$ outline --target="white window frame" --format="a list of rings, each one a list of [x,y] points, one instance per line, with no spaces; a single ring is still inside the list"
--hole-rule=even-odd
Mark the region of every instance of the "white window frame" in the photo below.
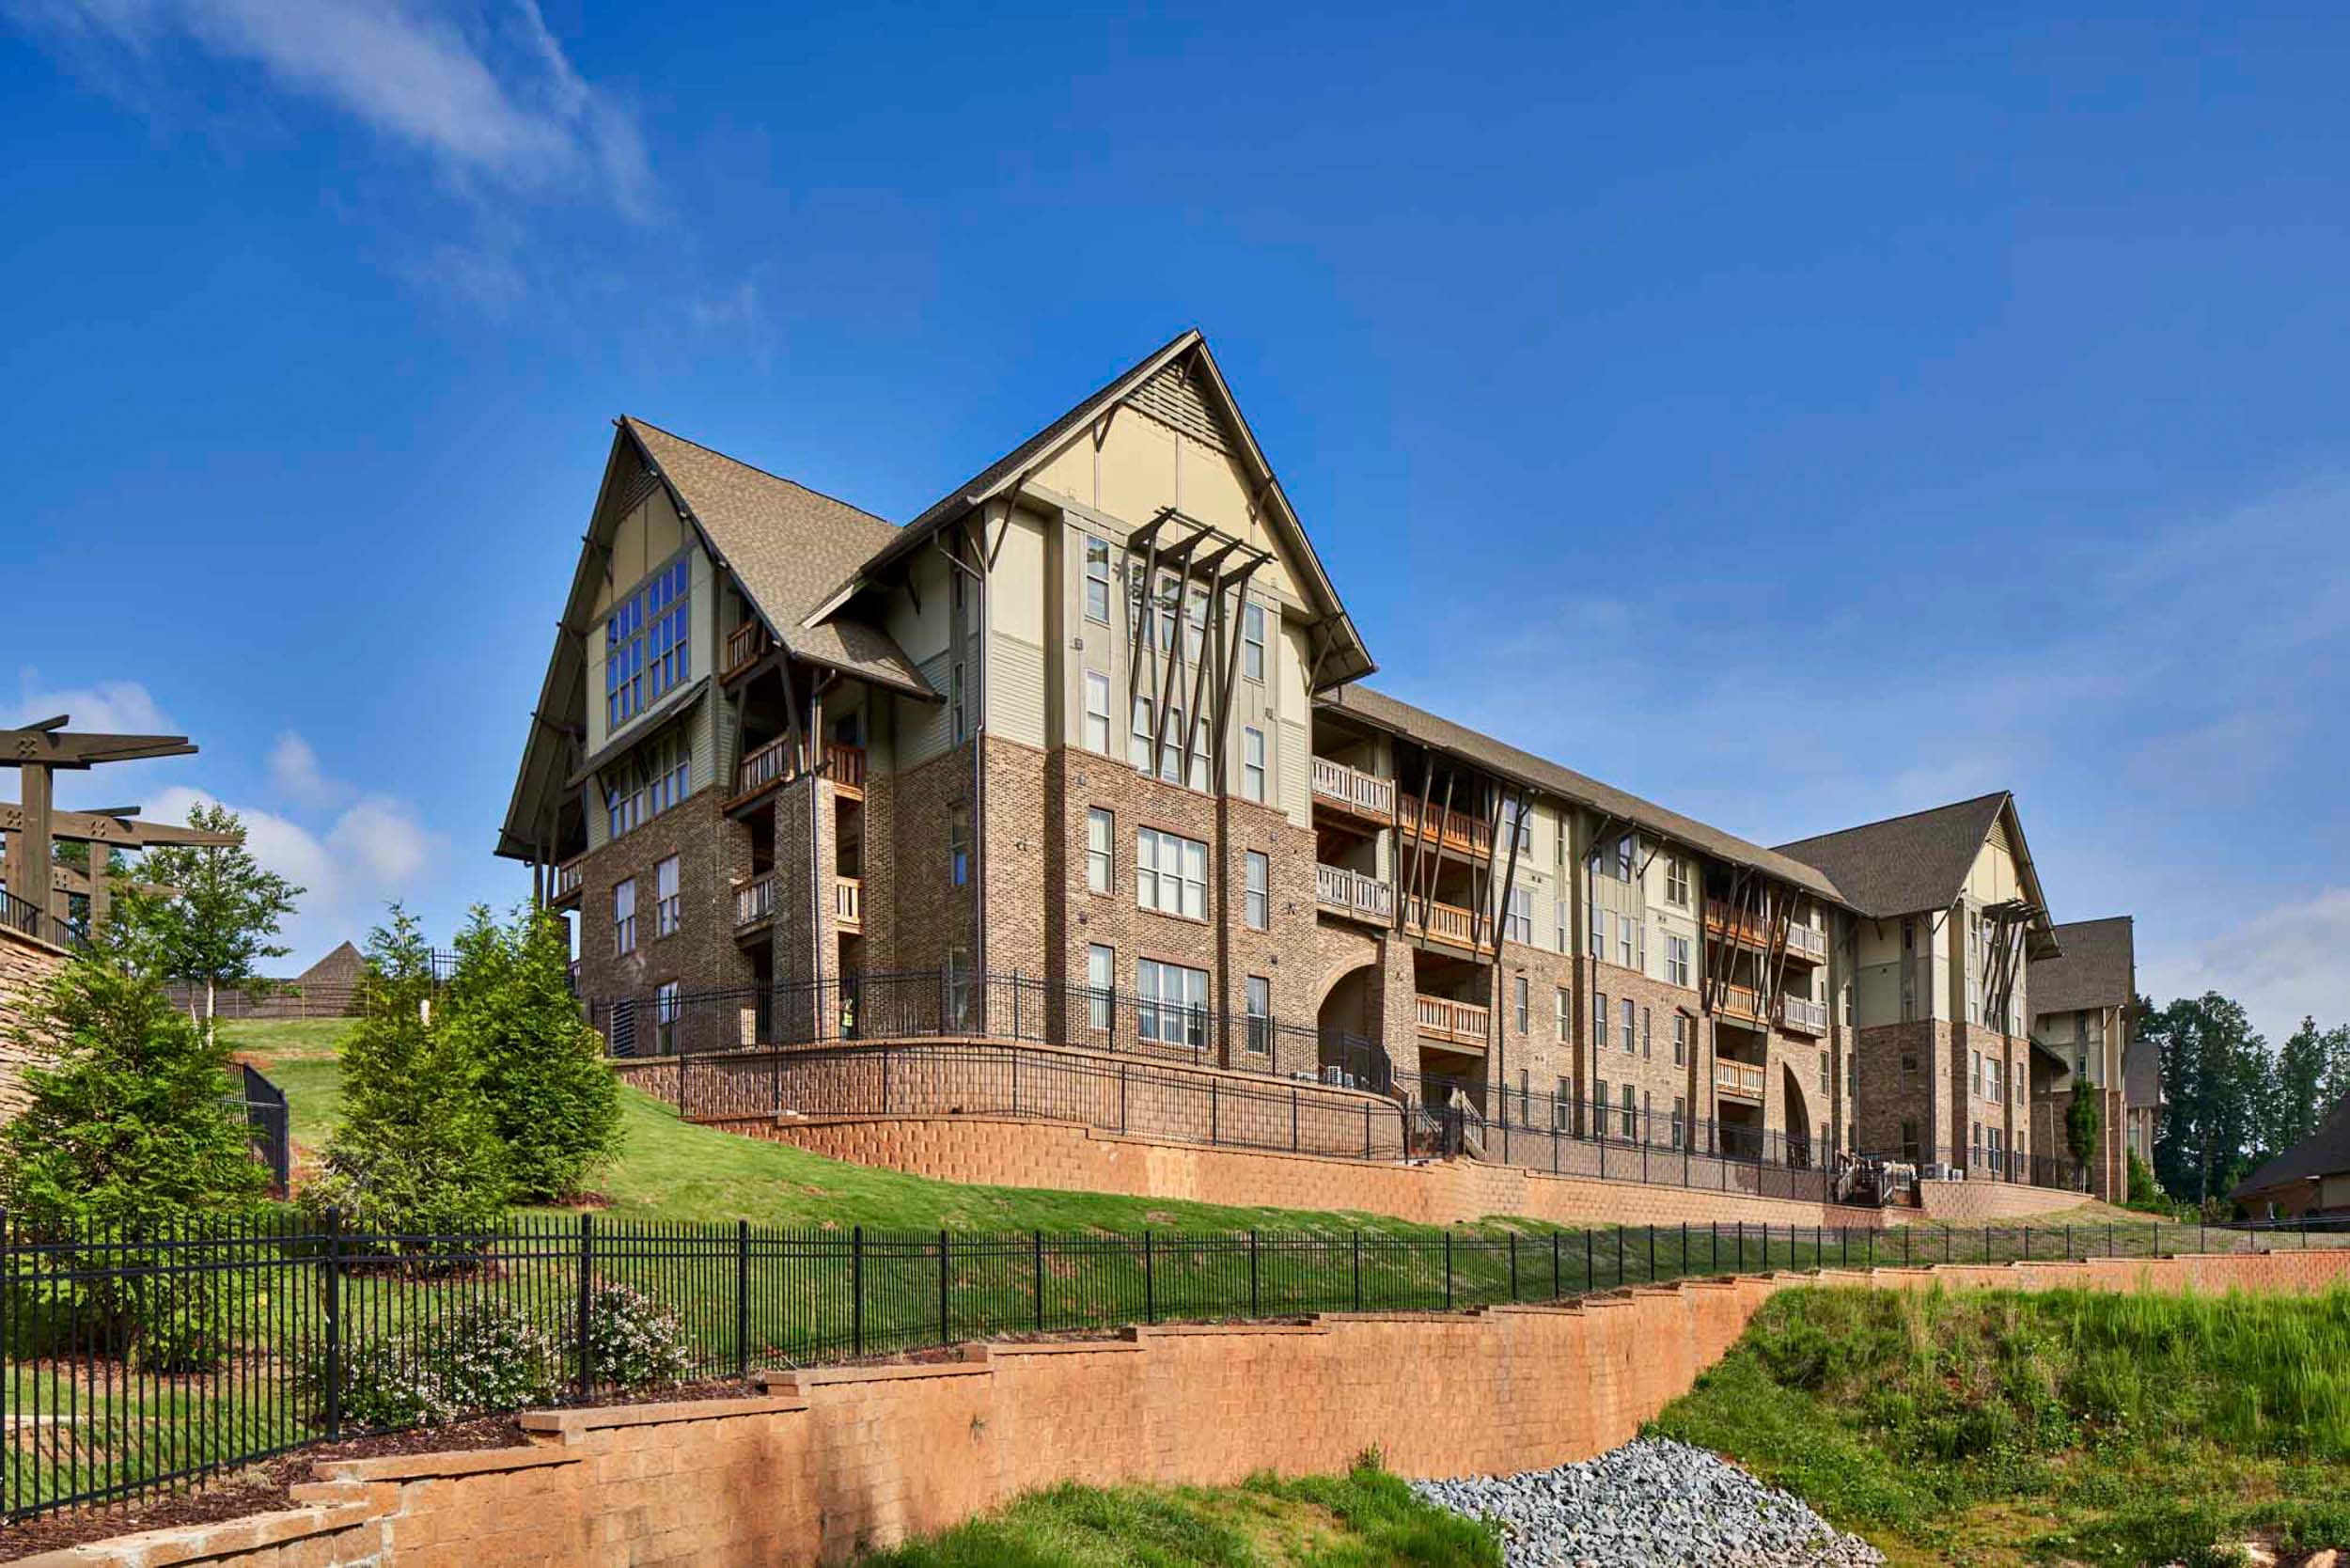
[[[1089,621],[1108,624],[1111,587],[1111,560],[1110,548],[1106,541],[1089,534],[1084,537],[1085,617]]]
[[[1690,938],[1668,934],[1667,940],[1668,980],[1684,988],[1692,985],[1692,943]]]
[[[1084,701],[1083,732],[1085,748],[1099,755],[1110,755],[1109,678],[1105,673],[1089,670],[1084,677]]]
[[[1264,852],[1251,850],[1244,853],[1245,893],[1244,903],[1244,919],[1249,929],[1260,931],[1270,930],[1269,857]]]
[[[1088,810],[1086,860],[1089,890],[1097,894],[1108,894],[1114,891],[1114,863],[1115,816],[1109,809],[1096,807]]]
[[[1619,999],[1620,1036],[1622,1054],[1633,1055],[1637,1053],[1637,1005],[1633,998],[1625,996]]]
[[[1248,801],[1262,803],[1267,799],[1267,765],[1265,731],[1253,727],[1244,727],[1242,756],[1242,795]]]
[[[1136,1008],[1138,1038],[1147,1042],[1198,1049],[1206,1044],[1208,972],[1155,959],[1137,960]]]
[[[1088,947],[1088,994],[1089,1026],[1094,1032],[1108,1033],[1114,1029],[1116,964],[1115,949],[1108,945],[1092,944]]]
[[[1504,913],[1504,939],[1527,946],[1532,946],[1532,893],[1529,888],[1512,888],[1508,905]]]
[[[613,921],[616,955],[624,956],[636,950],[635,878],[631,876],[617,881],[613,889]]]
[[[1133,698],[1130,718],[1130,737],[1128,763],[1137,771],[1147,775],[1152,772],[1153,719],[1154,711],[1152,699],[1144,695]]]
[[[1271,985],[1268,977],[1246,976],[1244,991],[1245,1047],[1250,1054],[1263,1056],[1271,1054],[1274,1033],[1271,1002]]]
[[[655,986],[656,1054],[666,1056],[676,1055],[676,1022],[681,1012],[680,987],[678,980],[668,980]]]
[[[1242,663],[1244,680],[1261,683],[1265,676],[1267,626],[1264,605],[1253,600],[1245,600],[1243,606]]]
[[[681,868],[679,855],[671,855],[657,862],[655,868],[655,939],[675,935],[682,926]]]
[[[1136,876],[1137,908],[1204,922],[1207,917],[1208,874],[1207,847],[1204,842],[1146,826],[1136,828]]]

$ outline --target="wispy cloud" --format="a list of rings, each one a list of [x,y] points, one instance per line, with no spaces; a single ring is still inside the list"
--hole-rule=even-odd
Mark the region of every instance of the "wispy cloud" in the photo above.
[[[594,200],[639,222],[655,212],[655,185],[641,133],[628,109],[584,79],[549,30],[534,0],[510,0],[483,8],[445,0],[9,0],[8,9],[22,22],[83,52],[94,52],[118,79],[127,68],[151,81],[170,69],[175,45],[258,70],[277,89],[349,116],[389,142],[426,158],[453,187],[474,193]]]
[[[45,680],[36,666],[20,668],[18,700],[8,721],[11,726],[36,722],[62,714],[70,716],[76,730],[117,733],[176,733],[172,722],[145,684],[133,681],[99,681],[77,686],[57,686]]]

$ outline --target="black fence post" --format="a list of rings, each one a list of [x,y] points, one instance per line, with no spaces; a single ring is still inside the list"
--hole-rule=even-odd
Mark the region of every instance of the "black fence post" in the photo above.
[[[852,1310],[853,1356],[861,1357],[864,1353],[864,1245],[862,1225],[853,1228],[852,1244]]]
[[[341,1228],[339,1209],[330,1205],[325,1214],[326,1243],[323,1285],[325,1346],[324,1351],[324,1420],[329,1440],[338,1438],[341,1433],[342,1334],[341,1286]]]
[[[1041,1333],[1044,1327],[1044,1266],[1042,1231],[1039,1229],[1033,1232],[1033,1314],[1035,1330]]]
[[[747,1220],[739,1219],[737,1224],[736,1274],[735,1288],[736,1309],[737,1379],[747,1382],[749,1370],[749,1284],[750,1263],[749,1229]]]
[[[1519,1267],[1517,1235],[1513,1230],[1508,1236],[1509,1249],[1511,1301],[1514,1304],[1519,1300]]]
[[[943,1345],[950,1342],[949,1294],[950,1275],[948,1231],[943,1227],[939,1232],[939,1262],[937,1287],[940,1329],[938,1342]]]
[[[1142,1233],[1143,1262],[1144,1272],[1145,1319],[1147,1324],[1155,1323],[1155,1301],[1154,1261],[1152,1231],[1145,1229]]]
[[[1250,1318],[1261,1317],[1261,1301],[1259,1232],[1252,1228],[1248,1233],[1248,1244]]]
[[[1352,1289],[1353,1309],[1359,1312],[1363,1309],[1361,1264],[1361,1231],[1357,1230],[1352,1233]]]
[[[1445,1294],[1446,1309],[1451,1309],[1454,1298],[1453,1267],[1453,1232],[1449,1227],[1444,1234]]]
[[[1210,1143],[1213,1147],[1220,1142],[1219,1130],[1219,1103],[1217,1080],[1210,1078],[1211,1118],[1211,1133]]]
[[[1655,1249],[1656,1227],[1653,1224],[1648,1227],[1648,1281],[1653,1284],[1656,1278],[1656,1263]]]
[[[1299,1123],[1299,1091],[1293,1087],[1292,1090],[1292,1153],[1300,1150]]]
[[[1588,1229],[1584,1231],[1586,1275],[1585,1294],[1590,1294],[1595,1288],[1593,1244],[1593,1232]]]
[[[579,1249],[575,1300],[576,1368],[577,1395],[584,1402],[590,1397],[593,1384],[593,1368],[589,1331],[592,1282],[592,1213],[582,1212],[579,1225]]]

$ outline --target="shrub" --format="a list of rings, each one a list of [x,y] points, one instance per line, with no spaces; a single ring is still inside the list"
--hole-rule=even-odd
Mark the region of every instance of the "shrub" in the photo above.
[[[593,1286],[589,1300],[588,1362],[594,1385],[634,1391],[672,1386],[684,1380],[689,1363],[683,1332],[675,1315],[648,1294],[623,1284],[605,1280]]]
[[[348,1424],[366,1429],[392,1429],[450,1422],[465,1415],[515,1409],[549,1402],[554,1392],[558,1356],[555,1342],[525,1316],[501,1302],[475,1302],[407,1337],[393,1335],[367,1341],[345,1353],[341,1384],[341,1415]],[[312,1366],[313,1397],[322,1396],[325,1367],[321,1358]]]

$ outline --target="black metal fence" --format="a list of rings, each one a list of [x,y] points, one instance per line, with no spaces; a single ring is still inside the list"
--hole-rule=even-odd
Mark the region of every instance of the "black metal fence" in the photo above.
[[[87,945],[86,923],[58,918],[46,908],[21,898],[12,890],[0,889],[0,925],[25,936],[70,950],[76,950]]]
[[[738,1381],[754,1372],[1001,1335],[1363,1309],[1434,1309],[1560,1298],[1674,1278],[1818,1267],[2074,1258],[2350,1243],[2342,1230],[2302,1225],[2254,1231],[2165,1225],[1932,1231],[1711,1225],[1521,1234],[916,1234],[523,1217],[477,1235],[362,1235],[281,1217],[146,1234],[86,1231],[28,1231],[0,1214],[0,1424],[8,1435],[0,1506],[11,1520],[70,1505],[130,1499],[320,1442],[495,1409],[587,1400],[657,1384]]]
[[[282,1198],[289,1194],[290,1172],[290,1106],[284,1090],[248,1063],[239,1063],[241,1096],[237,1104],[248,1123],[254,1153],[272,1174],[272,1196]]]

